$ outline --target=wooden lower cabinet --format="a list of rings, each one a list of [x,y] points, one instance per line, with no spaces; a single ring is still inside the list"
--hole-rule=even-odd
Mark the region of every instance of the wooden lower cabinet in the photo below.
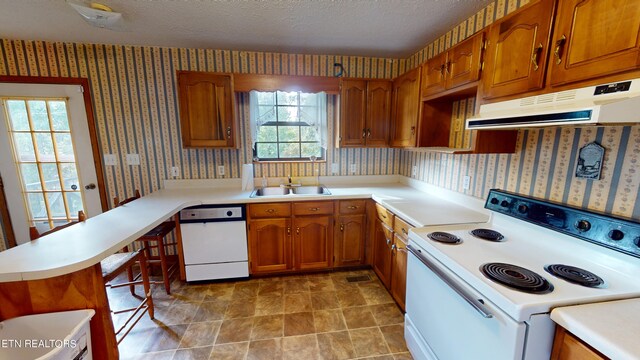
[[[556,330],[552,353],[551,360],[602,360],[607,358],[562,327],[560,326],[556,326]]]
[[[386,288],[389,288],[391,284],[392,257],[391,248],[393,240],[393,231],[389,228],[380,220],[376,220],[375,230],[373,238],[373,256],[372,267]]]
[[[291,222],[290,218],[273,218],[269,219],[259,219],[251,220],[249,224],[249,240],[251,270],[252,274],[274,272],[282,272],[292,269]]]
[[[297,270],[304,270],[329,268],[333,266],[333,220],[332,216],[323,215],[325,216],[311,216],[295,217],[293,221],[294,222],[295,236],[294,244],[295,254],[294,268]]]
[[[366,225],[366,214],[357,214],[355,215],[339,215],[337,221],[335,235],[335,257],[334,266],[353,266],[365,264],[365,247]]]
[[[392,261],[390,293],[402,309],[405,310],[406,289],[407,267],[407,240],[397,234],[394,234],[394,243],[392,246]]]

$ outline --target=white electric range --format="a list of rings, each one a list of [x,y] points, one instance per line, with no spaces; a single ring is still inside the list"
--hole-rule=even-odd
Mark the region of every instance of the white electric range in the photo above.
[[[548,315],[554,307],[640,297],[640,223],[491,189],[485,207],[493,212],[489,223],[436,226],[412,229],[409,235],[405,337],[413,358],[446,360],[469,359],[550,359],[555,325]]]

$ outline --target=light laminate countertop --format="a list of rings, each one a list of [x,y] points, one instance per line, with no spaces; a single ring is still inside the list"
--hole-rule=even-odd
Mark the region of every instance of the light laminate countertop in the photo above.
[[[92,266],[130,243],[185,207],[206,204],[244,204],[249,203],[372,198],[416,227],[431,225],[486,222],[490,215],[482,209],[482,200],[402,177],[384,177],[389,183],[377,183],[368,176],[366,180],[371,186],[351,184],[327,184],[332,195],[292,195],[249,198],[251,191],[241,191],[240,181],[227,181],[213,187],[175,186],[157,191],[128,204],[111,210],[70,227],[0,253],[0,282],[43,279],[63,275]]]
[[[551,319],[609,358],[614,359],[640,359],[640,342],[638,342],[638,334],[640,334],[640,299],[623,300],[563,307],[556,308],[551,313]]]

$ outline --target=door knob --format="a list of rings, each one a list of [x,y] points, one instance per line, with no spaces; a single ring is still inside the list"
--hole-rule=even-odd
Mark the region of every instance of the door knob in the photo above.
[[[91,183],[85,186],[86,191],[87,190],[92,190],[96,188],[96,185],[93,183]]]

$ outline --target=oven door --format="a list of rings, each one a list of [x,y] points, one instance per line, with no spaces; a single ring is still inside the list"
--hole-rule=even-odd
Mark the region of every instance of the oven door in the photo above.
[[[444,360],[477,359],[507,360],[522,359],[526,332],[526,324],[517,322],[501,311],[477,292],[440,263],[414,242],[410,242],[407,273],[407,285],[405,335],[409,347],[415,359],[433,359]]]

